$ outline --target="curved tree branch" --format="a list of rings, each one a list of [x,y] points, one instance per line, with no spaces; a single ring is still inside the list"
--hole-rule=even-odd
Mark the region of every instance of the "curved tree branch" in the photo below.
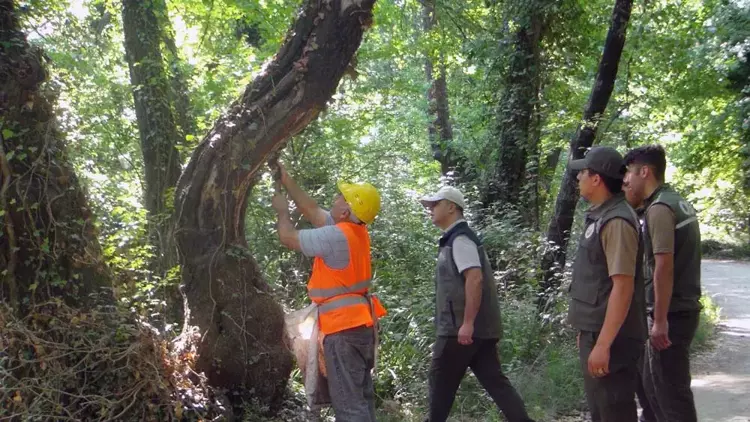
[[[182,267],[182,281],[190,310],[187,324],[199,327],[203,336],[198,351],[197,369],[206,373],[212,385],[253,392],[256,397],[272,403],[282,395],[291,369],[292,359],[284,339],[283,312],[271,296],[257,265],[248,251],[244,226],[247,197],[269,157],[283,147],[286,141],[315,119],[332,95],[361,41],[364,31],[371,23],[374,0],[307,0],[281,49],[264,73],[249,85],[243,94],[216,123],[196,149],[178,183],[175,201],[177,227],[176,236]]]

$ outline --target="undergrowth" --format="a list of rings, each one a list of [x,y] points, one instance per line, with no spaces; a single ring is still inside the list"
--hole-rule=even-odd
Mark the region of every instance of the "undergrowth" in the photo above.
[[[193,372],[191,366],[195,356],[189,347],[177,353],[146,324],[140,323],[131,314],[109,306],[99,306],[89,310],[73,309],[58,300],[35,305],[25,317],[19,318],[6,306],[0,306],[0,410],[2,420],[19,421],[110,421],[131,421],[211,420],[222,417],[227,408],[218,395],[207,386],[204,377]]]

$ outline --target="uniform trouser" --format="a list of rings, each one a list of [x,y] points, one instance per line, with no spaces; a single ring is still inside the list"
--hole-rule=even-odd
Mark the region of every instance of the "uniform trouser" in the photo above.
[[[579,344],[579,358],[584,380],[584,387],[588,404],[593,422],[637,422],[637,408],[635,400],[639,359],[643,348],[643,341],[620,336],[616,337],[610,348],[609,374],[603,377],[597,378],[591,377],[588,370],[588,358],[598,338],[599,332],[580,331]]]
[[[429,372],[429,411],[428,422],[443,422],[447,420],[454,401],[456,392],[467,369],[470,368],[501,411],[510,422],[533,422],[528,416],[523,401],[506,376],[502,372],[497,349],[497,339],[474,339],[472,345],[463,345],[459,344],[456,337],[438,337],[433,350],[431,365]]]
[[[373,328],[363,326],[343,331],[326,336],[323,341],[328,381],[332,404],[337,422],[376,422],[375,413],[374,390],[371,371],[374,365],[375,340]]]
[[[673,421],[688,422],[697,422],[697,416],[692,392],[690,387],[691,381],[689,354],[690,345],[693,339],[699,323],[700,311],[668,312],[669,338],[672,344],[669,348],[659,351],[651,347],[649,342],[645,347],[641,368],[641,387],[638,395],[643,411],[640,421],[647,422],[669,422]],[[653,325],[653,319],[649,315],[649,330]]]

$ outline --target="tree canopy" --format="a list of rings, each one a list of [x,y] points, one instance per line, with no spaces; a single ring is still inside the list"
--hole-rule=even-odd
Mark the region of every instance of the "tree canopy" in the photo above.
[[[283,313],[303,306],[311,260],[278,244],[270,201],[273,190],[267,161],[277,155],[302,187],[328,208],[340,181],[371,182],[381,192],[382,210],[371,228],[375,290],[386,306],[376,387],[380,403],[400,402],[398,421],[420,412],[432,336],[433,280],[437,232],[417,199],[444,184],[458,185],[469,198],[467,214],[491,252],[509,330],[500,347],[505,363],[527,397],[559,396],[558,400],[531,399],[539,416],[574,410],[574,351],[565,347],[564,301],[553,301],[538,314],[538,296],[561,297],[569,274],[561,251],[550,261],[550,244],[573,251],[580,224],[581,204],[566,166],[573,146],[609,145],[621,150],[658,142],[668,154],[668,180],[695,204],[706,240],[747,247],[750,242],[750,14],[743,1],[508,0],[501,2],[470,0],[147,0],[1,0],[0,127],[2,138],[0,209],[0,273],[3,303],[14,310],[0,318],[31,318],[48,299],[75,297],[104,286],[113,289],[109,300],[99,306],[116,308],[153,328],[164,349],[197,354],[190,367],[206,374],[207,384],[236,390],[256,407],[277,412],[289,389],[301,388],[283,337]],[[0,393],[17,415],[41,405],[9,383]],[[572,221],[552,239],[559,194]],[[467,413],[487,413],[469,388]],[[190,346],[191,326],[211,341]],[[604,76],[612,94],[597,105]],[[619,36],[624,43],[613,62],[611,41]],[[299,229],[310,227],[297,212],[292,214]],[[80,307],[81,301],[64,300],[65,306]],[[577,145],[583,131],[590,139]]]

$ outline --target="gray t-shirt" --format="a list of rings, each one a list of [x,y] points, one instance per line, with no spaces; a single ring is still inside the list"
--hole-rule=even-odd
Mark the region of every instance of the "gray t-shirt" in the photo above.
[[[481,264],[477,246],[467,235],[460,235],[454,239],[452,247],[452,253],[454,262],[458,270],[462,275],[465,270],[472,268],[481,268]],[[459,219],[444,231],[447,232],[458,224],[466,220]]]
[[[460,235],[455,238],[453,242],[452,253],[454,262],[459,272],[463,274],[464,271],[471,268],[481,268],[480,260],[477,246],[467,235]]]
[[[335,226],[333,219],[328,211],[327,213],[325,226],[318,228],[300,230],[299,234],[299,238],[301,250],[304,255],[310,257],[321,257],[327,266],[334,269],[342,269],[348,266],[349,262],[349,247],[346,237],[341,229]]]

